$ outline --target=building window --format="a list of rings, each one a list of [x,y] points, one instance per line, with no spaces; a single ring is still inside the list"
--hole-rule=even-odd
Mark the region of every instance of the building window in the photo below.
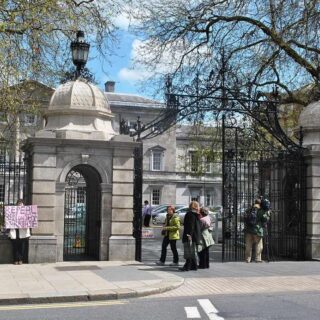
[[[24,124],[27,126],[35,126],[37,123],[37,116],[34,114],[25,114],[24,117]]]
[[[190,194],[191,201],[195,201],[199,202],[200,198],[200,190],[192,190],[191,189]]]
[[[162,168],[162,152],[157,151],[153,151],[152,156],[152,170],[155,171],[160,171]]]
[[[206,173],[212,173],[212,162],[210,157],[208,155],[205,160],[206,169]]]
[[[160,203],[160,189],[156,188],[158,189],[153,189],[152,192],[152,205],[159,205]]]
[[[4,204],[2,203],[4,203],[5,195],[5,186],[6,185],[2,184],[0,186],[0,203]],[[0,214],[2,213],[0,210]]]
[[[191,151],[189,152],[190,162],[190,168],[191,172],[197,172],[199,169],[199,156],[196,151]]]
[[[205,199],[205,205],[208,206],[212,206],[212,195],[208,193],[207,192]]]

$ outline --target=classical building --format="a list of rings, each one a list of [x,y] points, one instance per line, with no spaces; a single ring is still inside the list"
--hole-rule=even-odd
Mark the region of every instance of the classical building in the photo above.
[[[175,126],[167,131],[151,139],[143,140],[143,199],[148,201],[153,205],[165,203],[183,204],[187,205],[191,200],[197,200],[202,204],[210,207],[221,205],[221,166],[212,162],[205,163],[206,169],[201,173],[197,172],[199,161],[195,156],[196,147],[191,141],[192,126]],[[115,92],[115,82],[108,81],[105,85],[105,94],[113,114],[112,125],[115,132],[119,134],[120,123],[123,119],[132,131],[139,115],[141,122],[146,124],[155,119],[165,106],[157,101],[136,95]],[[32,99],[39,102],[39,111],[34,113],[20,113],[19,120],[15,122],[17,127],[13,132],[17,151],[23,140],[30,136],[34,136],[36,131],[41,129],[45,126],[47,110],[54,89],[34,81],[26,81],[25,86],[32,94]],[[4,186],[0,184],[0,202],[1,200],[1,191]]]
[[[199,159],[195,155],[199,142],[197,146],[192,142],[193,134],[193,127],[185,125],[181,125],[173,127],[167,131],[153,138],[143,140],[143,199],[148,201],[153,205],[170,203],[187,205],[192,200],[197,200],[202,204],[211,207],[221,205],[221,187],[222,183],[221,170],[221,164],[211,162],[206,159],[202,159],[202,164],[206,167],[202,172],[198,172]],[[123,119],[131,130],[134,130],[138,115],[142,123],[146,124],[152,121],[163,111],[164,105],[156,101],[135,95],[118,93],[115,90],[115,86],[114,82],[107,82],[105,85],[105,93],[110,105],[112,112],[114,115],[113,126],[116,132],[119,132],[119,124]],[[209,145],[211,141],[206,141],[207,138],[201,137],[203,144]]]

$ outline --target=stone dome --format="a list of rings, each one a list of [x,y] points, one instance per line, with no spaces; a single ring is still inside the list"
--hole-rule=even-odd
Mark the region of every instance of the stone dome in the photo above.
[[[304,128],[319,128],[320,130],[320,101],[315,101],[317,102],[313,102],[310,104],[305,108],[304,108],[299,117],[299,125],[303,127]]]
[[[112,116],[108,101],[103,92],[97,86],[80,79],[75,81],[71,81],[61,85],[57,88],[52,97],[48,109],[45,114],[46,120],[46,125],[44,129],[39,131],[36,135],[39,136],[73,139],[102,140],[109,140],[116,135],[111,124]]]
[[[61,85],[57,88],[50,101],[49,110],[62,109],[80,109],[99,110],[110,111],[109,104],[103,92],[97,87],[91,83],[80,80],[71,81]]]
[[[320,135],[320,101],[310,103],[307,107],[304,108],[299,117],[299,126],[301,126],[303,131],[303,145],[305,146],[317,144],[319,143]]]

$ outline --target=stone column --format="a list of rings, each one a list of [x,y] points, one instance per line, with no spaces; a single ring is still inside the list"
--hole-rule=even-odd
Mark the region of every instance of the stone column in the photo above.
[[[306,249],[307,259],[320,259],[320,101],[316,102],[312,103],[305,108],[300,115],[299,119],[299,123],[303,130],[303,145],[306,149],[305,154],[305,159],[307,166],[307,179],[306,183],[307,187],[307,226]]]
[[[112,184],[102,183],[100,184],[101,190],[101,224],[100,237],[101,235],[100,244],[100,255],[99,260],[108,260],[109,254],[109,247],[108,245],[111,234],[112,218]]]
[[[33,159],[31,189],[32,187],[32,204],[38,205],[38,227],[33,229],[29,242],[29,263],[56,262],[57,256],[57,240],[55,234],[55,203],[56,181],[56,160],[55,147],[51,146],[47,146],[45,144],[33,144],[28,146]]]
[[[320,259],[320,145],[309,145],[305,154],[305,158],[307,166],[307,179],[306,183],[307,187],[307,226],[306,249],[306,254],[308,259]]]
[[[112,197],[112,210],[111,233],[109,240],[109,260],[135,260],[135,239],[133,236],[133,188],[134,170],[133,147],[132,142],[126,146],[118,142],[114,150],[113,161],[113,174]]]

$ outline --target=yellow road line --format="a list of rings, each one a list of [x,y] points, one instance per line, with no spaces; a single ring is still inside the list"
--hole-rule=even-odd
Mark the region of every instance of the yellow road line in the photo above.
[[[0,306],[0,311],[9,311],[26,310],[42,309],[63,308],[68,308],[89,307],[104,306],[113,305],[117,305],[126,304],[129,302],[126,300],[114,300],[112,301],[107,301],[85,302],[77,302],[63,303],[41,304],[19,305]]]

